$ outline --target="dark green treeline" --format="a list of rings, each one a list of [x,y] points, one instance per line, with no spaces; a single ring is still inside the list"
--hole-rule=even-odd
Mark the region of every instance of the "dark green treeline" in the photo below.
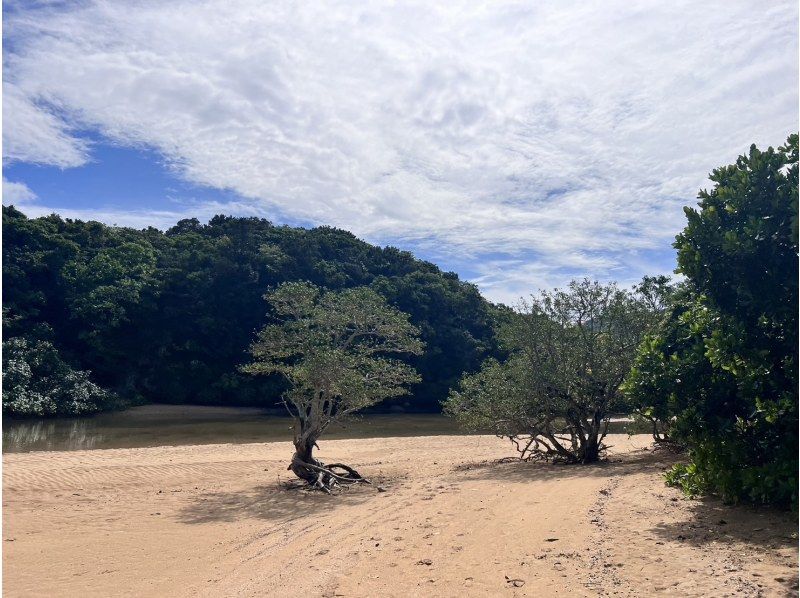
[[[461,373],[476,369],[484,358],[496,352],[491,321],[494,307],[483,299],[475,286],[393,247],[380,248],[361,241],[346,231],[325,227],[307,229],[277,226],[264,219],[216,216],[207,224],[188,218],[165,232],[152,228],[137,230],[51,216],[31,219],[12,207],[3,207],[3,314],[4,340],[25,339],[9,348],[6,372],[35,379],[45,376],[32,371],[57,360],[48,372],[65,367],[88,371],[91,382],[127,401],[273,406],[282,390],[278,382],[268,378],[256,379],[236,371],[247,360],[246,349],[269,316],[263,293],[282,282],[304,280],[333,290],[368,285],[409,316],[421,330],[427,349],[423,356],[408,358],[423,378],[414,388],[407,409],[421,411],[435,411]],[[3,402],[6,412],[24,412],[35,401],[24,395],[15,410]],[[47,359],[36,360],[36,347],[46,347]]]

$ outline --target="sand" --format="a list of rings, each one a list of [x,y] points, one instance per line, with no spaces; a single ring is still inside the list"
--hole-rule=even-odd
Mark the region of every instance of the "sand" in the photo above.
[[[594,466],[563,466],[497,461],[513,455],[509,443],[485,435],[322,441],[320,459],[349,462],[386,490],[365,486],[334,496],[282,488],[279,483],[291,479],[285,467],[291,451],[288,443],[187,446],[3,455],[3,591],[6,596],[455,596],[774,596],[797,595],[797,521],[792,514],[723,505],[714,499],[690,500],[663,484],[661,473],[675,456],[647,449],[648,437],[613,437],[610,462]]]

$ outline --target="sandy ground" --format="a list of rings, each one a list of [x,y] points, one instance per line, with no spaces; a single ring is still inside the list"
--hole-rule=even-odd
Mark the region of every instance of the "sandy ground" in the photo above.
[[[18,454],[3,456],[3,591],[6,596],[530,596],[582,595],[651,596],[774,596],[797,595],[797,519],[786,513],[727,507],[714,500],[688,500],[664,485],[660,474],[674,457],[646,449],[647,437],[614,437],[611,461],[595,466],[571,467],[496,461],[513,454],[508,443],[486,435],[323,441],[320,459],[350,462],[387,491],[365,486],[336,496],[282,489],[278,483],[290,479],[285,467],[291,451],[287,443],[193,446]]]

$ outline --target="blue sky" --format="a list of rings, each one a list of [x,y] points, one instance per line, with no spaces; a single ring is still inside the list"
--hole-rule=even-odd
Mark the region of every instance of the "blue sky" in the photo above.
[[[671,241],[683,225],[683,206],[692,204],[712,168],[732,161],[751,144],[778,145],[798,126],[797,4],[793,2],[638,2],[494,2],[490,3],[358,2],[271,3],[260,0],[85,0],[73,2],[4,3],[3,140],[3,200],[34,216],[51,212],[123,225],[167,227],[182,217],[208,218],[217,213],[263,216],[279,224],[339,226],[373,243],[397,245],[477,283],[488,298],[504,302],[584,276],[629,284],[646,274],[669,273],[675,265]]]

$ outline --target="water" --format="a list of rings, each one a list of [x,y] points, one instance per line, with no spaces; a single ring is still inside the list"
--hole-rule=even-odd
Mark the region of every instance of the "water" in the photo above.
[[[103,413],[95,416],[58,419],[31,419],[19,420],[3,418],[3,452],[53,451],[145,447],[151,446],[288,441],[292,439],[291,419],[258,409],[217,407],[160,405],[148,405],[117,412]],[[364,416],[349,422],[344,426],[331,426],[326,432],[325,439],[462,434],[453,420],[437,414],[377,414]]]

